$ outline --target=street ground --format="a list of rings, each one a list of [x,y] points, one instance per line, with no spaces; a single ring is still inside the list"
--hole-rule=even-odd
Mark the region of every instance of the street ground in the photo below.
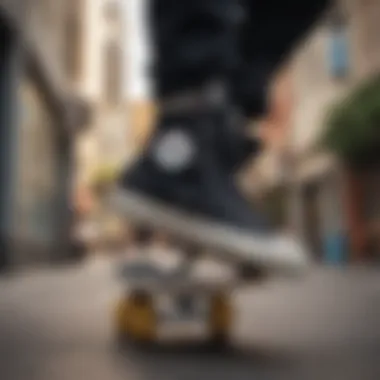
[[[143,352],[130,348],[121,351],[112,335],[111,311],[120,289],[115,276],[114,261],[104,258],[97,258],[76,266],[30,271],[0,278],[0,380],[162,380],[243,380],[247,379],[344,380],[375,380],[380,378],[380,272],[373,270],[360,268],[343,271],[331,269],[316,270],[307,279],[290,281],[280,280],[270,281],[259,287],[242,290],[233,297],[236,307],[236,320],[233,336],[234,349],[223,353],[215,353],[196,347],[170,347]],[[213,264],[205,272],[212,271]]]

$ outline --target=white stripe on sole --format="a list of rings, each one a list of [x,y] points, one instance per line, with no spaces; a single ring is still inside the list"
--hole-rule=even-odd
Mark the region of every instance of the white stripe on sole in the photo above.
[[[154,228],[167,230],[181,238],[190,242],[199,244],[206,249],[212,249],[211,253],[218,259],[231,262],[254,265],[263,270],[271,272],[288,273],[301,273],[309,267],[308,256],[302,246],[293,239],[277,234],[267,236],[248,234],[241,230],[227,226],[223,226],[214,222],[210,222],[195,216],[173,208],[150,198],[125,189],[114,189],[109,199],[112,208],[126,217],[133,223],[141,224]]]

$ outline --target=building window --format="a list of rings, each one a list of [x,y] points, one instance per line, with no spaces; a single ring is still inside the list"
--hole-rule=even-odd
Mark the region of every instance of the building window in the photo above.
[[[363,191],[365,207],[364,214],[368,222],[374,222],[380,221],[380,197],[377,195],[380,194],[380,165],[378,164],[371,170],[369,170],[362,175]]]
[[[115,38],[120,40],[122,33],[122,11],[120,7],[120,2],[111,0],[106,3],[103,10],[103,16],[107,31],[108,38]]]
[[[111,0],[105,4],[104,13],[105,18],[108,23],[113,23],[118,21],[120,13],[119,4],[117,1]]]
[[[68,12],[65,27],[65,54],[66,72],[69,79],[75,81],[78,77],[80,72],[81,64],[81,45],[82,40],[81,17],[80,7],[81,1],[77,0],[74,2],[70,2],[68,6]]]
[[[23,79],[20,90],[21,107],[28,115],[20,126],[20,154],[18,158],[17,179],[17,191],[15,195],[17,199],[17,232],[23,239],[46,244],[54,244],[59,232],[57,228],[57,201],[60,193],[59,184],[59,160],[57,140],[54,131],[55,119],[44,101],[44,96],[32,78],[27,77]]]
[[[57,13],[57,7],[54,1],[50,0],[40,0],[33,8],[35,8],[35,10],[39,15],[39,19],[42,23],[41,27],[44,27],[49,29],[50,31],[50,27],[55,24],[54,23],[56,19]]]
[[[111,104],[115,104],[119,102],[121,94],[121,83],[122,79],[121,74],[122,54],[121,43],[122,45],[121,30],[121,13],[119,0],[110,0],[105,3],[103,13],[107,31],[107,40],[104,47],[104,92],[106,101]]]
[[[120,100],[122,79],[121,76],[121,62],[122,58],[121,49],[118,41],[110,40],[106,43],[104,56],[105,58],[105,89],[106,101],[109,103],[116,103]]]
[[[328,68],[330,76],[335,79],[344,79],[348,76],[350,67],[349,66],[349,40],[347,24],[345,16],[338,9],[334,9],[331,13],[328,20]]]

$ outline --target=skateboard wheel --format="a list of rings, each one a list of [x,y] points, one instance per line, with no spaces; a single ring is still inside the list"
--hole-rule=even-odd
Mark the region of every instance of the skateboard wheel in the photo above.
[[[129,309],[128,300],[125,296],[119,302],[116,307],[115,316],[115,328],[117,337],[121,340],[122,340],[127,337],[128,333],[128,313]]]
[[[127,338],[137,343],[149,343],[153,341],[156,335],[156,317],[153,305],[152,297],[146,294],[139,293],[135,293],[122,299],[117,306],[116,313],[116,332],[119,339],[124,341]]]
[[[222,294],[219,294],[212,296],[211,301],[210,320],[211,340],[213,344],[222,346],[226,344],[228,340],[229,336],[230,329],[232,324],[232,307],[229,300],[229,296]]]
[[[151,296],[144,293],[137,292],[130,295],[128,302],[127,316],[126,321],[126,330],[128,335],[137,343],[147,343],[151,342],[155,339],[156,333],[157,318],[154,309],[153,300]]]

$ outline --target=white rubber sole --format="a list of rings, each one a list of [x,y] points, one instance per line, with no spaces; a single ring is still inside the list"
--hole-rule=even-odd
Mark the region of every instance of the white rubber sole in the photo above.
[[[109,200],[112,209],[127,218],[130,222],[149,227],[167,231],[185,241],[198,244],[208,250],[209,254],[220,260],[240,264],[249,264],[267,272],[277,272],[281,274],[300,274],[309,268],[310,264],[306,250],[295,240],[280,234],[275,234],[267,236],[248,234],[242,230],[220,225],[214,222],[210,222],[185,212],[171,208],[166,205],[147,197],[128,190],[118,188],[113,190],[110,195]]]

